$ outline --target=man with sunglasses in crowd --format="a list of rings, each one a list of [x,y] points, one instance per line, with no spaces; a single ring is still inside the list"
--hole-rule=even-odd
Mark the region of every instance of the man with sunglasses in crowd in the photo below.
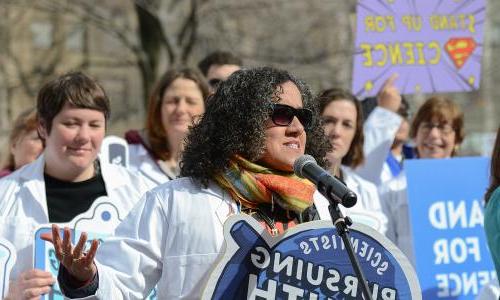
[[[230,52],[224,51],[214,51],[201,60],[198,64],[198,67],[202,73],[206,78],[213,92],[217,89],[218,86],[221,82],[226,80],[230,75],[236,71],[240,70],[242,66],[242,59]]]

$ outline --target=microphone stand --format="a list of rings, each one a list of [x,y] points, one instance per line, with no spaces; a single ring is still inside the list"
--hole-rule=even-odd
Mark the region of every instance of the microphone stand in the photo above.
[[[352,265],[359,282],[361,283],[362,292],[366,300],[372,300],[371,293],[369,287],[359,263],[355,255],[349,236],[349,230],[348,226],[352,225],[352,222],[350,218],[346,216],[345,219],[338,207],[338,204],[334,201],[330,201],[329,210],[332,221],[342,239],[347,251]]]

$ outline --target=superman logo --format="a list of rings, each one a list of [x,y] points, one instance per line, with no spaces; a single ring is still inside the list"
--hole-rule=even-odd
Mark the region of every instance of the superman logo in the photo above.
[[[460,69],[466,62],[476,48],[476,44],[473,38],[468,37],[466,38],[450,38],[445,45],[445,49],[447,53],[453,62],[456,68]]]

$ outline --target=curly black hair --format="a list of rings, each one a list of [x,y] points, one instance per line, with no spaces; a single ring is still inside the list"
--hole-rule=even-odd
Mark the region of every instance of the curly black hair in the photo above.
[[[328,163],[325,158],[326,153],[331,149],[331,145],[326,138],[321,127],[319,115],[310,90],[306,84],[296,78],[286,71],[268,67],[246,69],[235,72],[224,82],[207,102],[206,111],[199,123],[192,128],[188,136],[181,163],[181,176],[188,176],[200,181],[205,186],[217,174],[226,170],[232,157],[238,154],[250,161],[255,162],[264,154],[265,134],[265,123],[271,114],[273,103],[279,102],[282,91],[280,85],[289,81],[293,82],[300,91],[304,107],[312,110],[314,118],[311,127],[306,130],[307,136],[305,153],[312,155],[322,167],[327,167]]]

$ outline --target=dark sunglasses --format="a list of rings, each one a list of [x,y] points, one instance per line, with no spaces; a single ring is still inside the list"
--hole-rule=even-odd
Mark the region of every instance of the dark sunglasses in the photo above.
[[[280,126],[287,126],[291,124],[295,116],[296,116],[305,129],[311,129],[313,118],[313,114],[311,110],[303,108],[299,109],[294,108],[288,105],[274,103],[273,106],[273,111],[271,117],[274,124]]]

